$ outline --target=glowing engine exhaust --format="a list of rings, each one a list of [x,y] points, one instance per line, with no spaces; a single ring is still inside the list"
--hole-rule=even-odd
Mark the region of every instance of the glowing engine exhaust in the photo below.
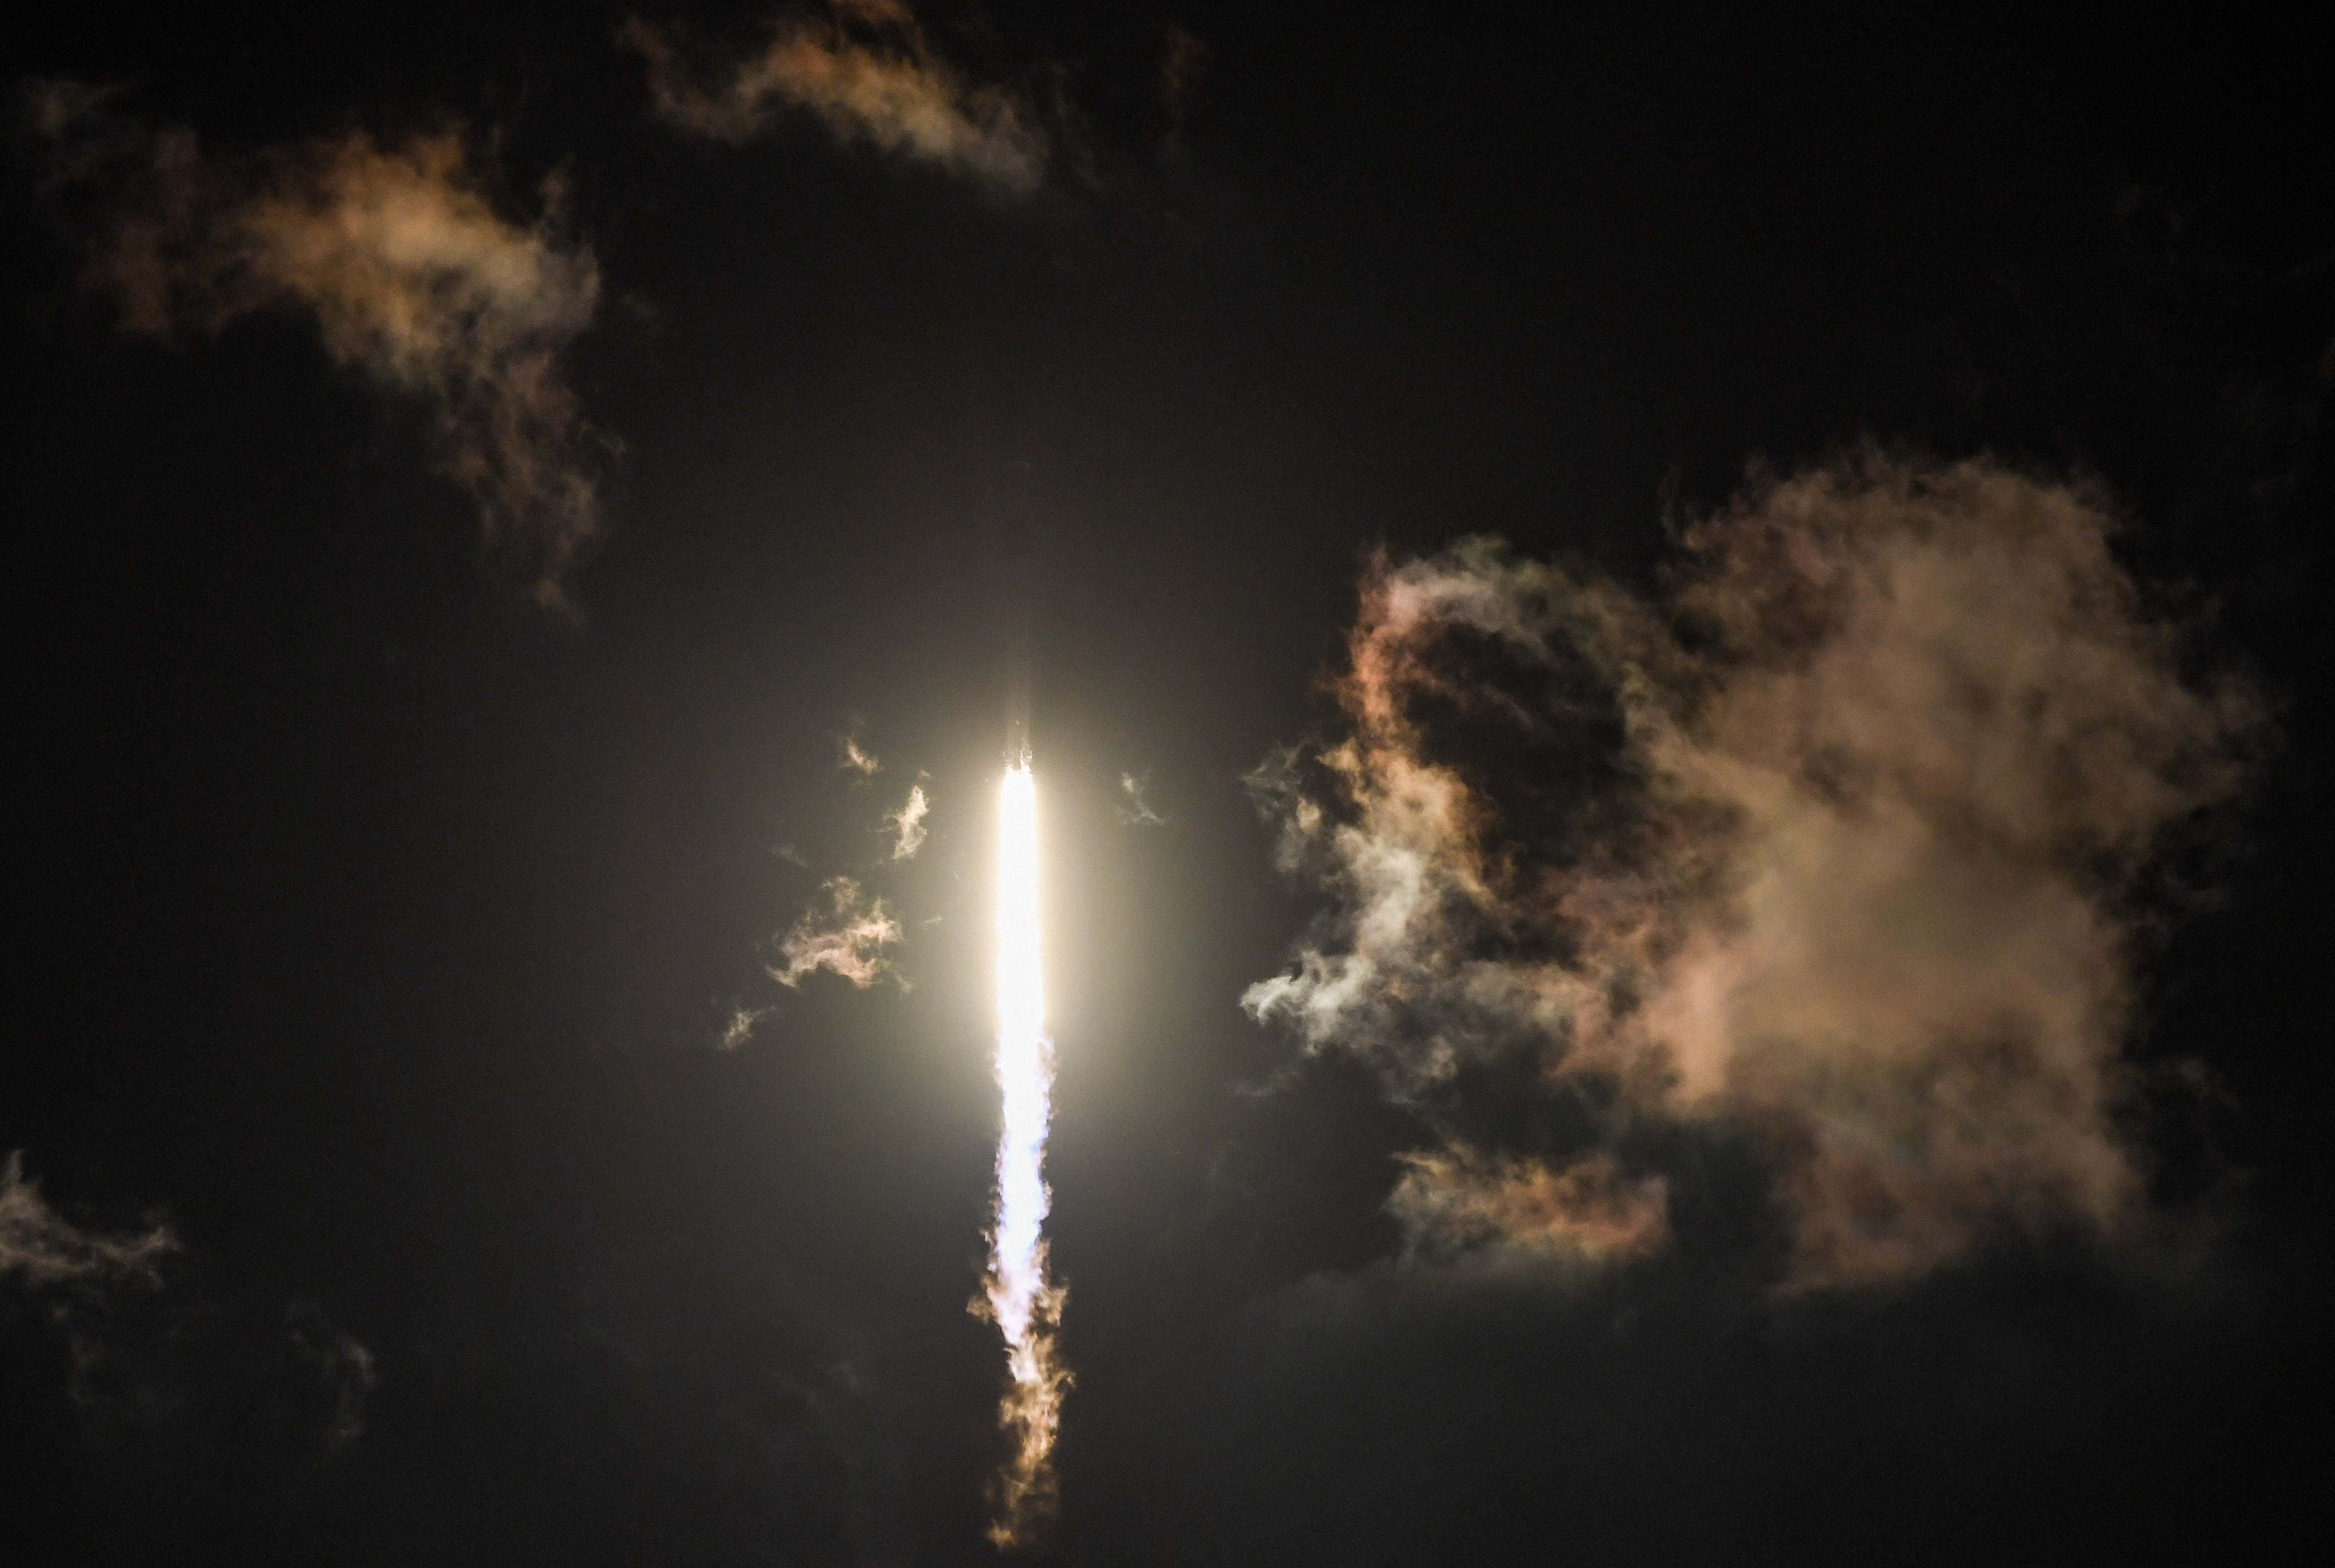
[[[997,990],[999,1020],[994,1070],[1003,1097],[990,1258],[983,1298],[974,1307],[999,1324],[1005,1343],[1012,1382],[1001,1404],[1000,1419],[1015,1449],[997,1480],[991,1538],[1001,1548],[1026,1541],[1055,1501],[1051,1455],[1069,1374],[1059,1360],[1055,1338],[1065,1292],[1049,1278],[1043,1225],[1051,1201],[1042,1168],[1051,1112],[1054,1050],[1046,1035],[1041,953],[1036,794],[1027,752],[1007,770],[1001,792]]]

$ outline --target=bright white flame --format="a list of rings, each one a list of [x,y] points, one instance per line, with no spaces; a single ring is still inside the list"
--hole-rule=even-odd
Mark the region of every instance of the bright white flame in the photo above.
[[[1015,1443],[1015,1454],[1000,1476],[992,1539],[1002,1547],[1023,1540],[1054,1499],[1050,1456],[1070,1375],[1059,1362],[1054,1338],[1065,1292],[1048,1278],[1043,1224],[1051,1203],[1042,1171],[1053,1070],[1052,1042],[1046,1037],[1041,953],[1035,783],[1026,756],[1007,770],[1001,793],[997,991],[999,1015],[995,1070],[1003,1097],[992,1245],[984,1301],[974,1305],[999,1324],[1007,1348],[1012,1383],[1001,1405],[1000,1421]]]

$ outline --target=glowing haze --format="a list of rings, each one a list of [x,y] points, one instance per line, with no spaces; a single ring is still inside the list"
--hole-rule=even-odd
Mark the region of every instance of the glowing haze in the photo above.
[[[974,1308],[998,1323],[1006,1345],[1012,1382],[1001,1404],[1000,1420],[1015,1448],[998,1479],[991,1538],[1002,1547],[1025,1540],[1054,1501],[1051,1453],[1070,1376],[1060,1361],[1054,1339],[1065,1292],[1049,1278],[1043,1224],[1050,1205],[1042,1166],[1051,1112],[1053,1053],[1045,1028],[1041,947],[1035,785],[1026,755],[1007,769],[1001,791],[997,991],[999,1014],[995,1069],[1003,1098],[991,1253],[984,1294]]]

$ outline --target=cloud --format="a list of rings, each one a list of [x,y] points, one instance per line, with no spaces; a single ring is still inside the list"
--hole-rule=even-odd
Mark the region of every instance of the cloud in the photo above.
[[[82,1229],[56,1212],[24,1172],[20,1150],[0,1164],[0,1282],[20,1290],[61,1329],[71,1349],[73,1400],[87,1415],[120,1399],[108,1387],[122,1321],[165,1291],[165,1266],[181,1253],[180,1243],[167,1226],[154,1222],[142,1230],[111,1233]]]
[[[716,1040],[716,1048],[729,1052],[740,1049],[751,1039],[755,1029],[775,1011],[773,1008],[751,1008],[737,1003],[732,1008]]]
[[[1181,156],[1185,133],[1194,99],[1208,63],[1209,51],[1206,44],[1188,30],[1170,21],[1161,27],[1161,51],[1158,81],[1159,102],[1168,123],[1162,147],[1163,155],[1171,160]]]
[[[141,1232],[110,1234],[82,1229],[57,1214],[41,1195],[38,1184],[24,1176],[22,1151],[15,1151],[0,1166],[0,1276],[31,1292],[104,1294],[121,1289],[160,1289],[162,1263],[179,1250],[179,1243],[166,1226],[157,1224]]]
[[[826,907],[814,904],[787,934],[780,944],[783,965],[770,968],[771,977],[792,989],[806,976],[824,968],[865,990],[890,969],[883,950],[902,941],[902,932],[879,896],[863,902],[858,884],[848,876],[837,876],[825,883]]]
[[[28,91],[28,116],[46,151],[44,189],[84,248],[83,286],[112,305],[122,332],[174,340],[215,335],[241,316],[284,311],[313,320],[333,361],[428,412],[437,467],[479,505],[486,556],[528,578],[540,603],[566,608],[568,580],[602,531],[598,471],[615,443],[586,423],[564,367],[572,343],[592,324],[601,285],[592,251],[561,234],[562,187],[547,181],[534,221],[508,218],[489,197],[463,134],[452,130],[383,143],[362,132],[324,137],[247,156],[209,153],[186,128],[154,130],[113,112],[111,91],[55,81]]]
[[[141,1228],[114,1232],[87,1229],[61,1215],[24,1172],[21,1154],[11,1154],[0,1167],[0,1288],[15,1289],[63,1333],[69,1355],[68,1394],[85,1433],[110,1446],[124,1441],[208,1457],[247,1444],[312,1465],[334,1457],[360,1437],[377,1369],[372,1350],[333,1321],[315,1301],[296,1301],[279,1318],[252,1312],[202,1288],[195,1261],[168,1226],[151,1220]]]
[[[904,0],[832,0],[830,19],[823,24],[798,16],[777,20],[762,50],[721,71],[707,71],[685,60],[669,34],[636,17],[620,27],[618,40],[644,59],[658,115],[680,129],[714,140],[740,143],[762,134],[781,105],[814,114],[839,143],[865,142],[893,155],[933,165],[1007,195],[1027,195],[1043,182],[1049,143],[1027,99],[1002,86],[971,83],[933,51]]]
[[[2113,517],[2098,495],[1977,462],[1930,467],[1867,456],[1756,489],[1689,528],[1659,603],[1472,538],[1431,559],[1370,564],[1339,689],[1346,732],[1326,746],[1276,753],[1250,779],[1279,833],[1277,862],[1324,888],[1329,906],[1288,972],[1249,988],[1244,1004],[1314,1049],[1352,1052],[1445,1129],[1445,1147],[1414,1157],[1392,1203],[1418,1239],[1586,1235],[1624,1251],[1655,1234],[1659,1173],[1630,1152],[1647,1126],[1711,1125],[1748,1133],[1766,1153],[1791,1228],[1790,1283],[1847,1286],[1914,1277],[1953,1263],[2001,1233],[2077,1225],[2112,1235],[2138,1218],[2142,1157],[2118,1132],[2144,872],[2170,831],[2238,789],[2262,720],[2243,687],[2185,674],[2185,642],[2115,562]],[[1537,1092],[1598,1108],[1590,1131],[1515,1150],[1474,1148],[1462,1130],[1470,1079],[1520,1062]]]
[[[354,1442],[363,1432],[366,1404],[378,1376],[374,1356],[363,1343],[333,1322],[315,1302],[296,1302],[286,1311],[283,1343],[290,1428],[311,1434],[318,1455],[329,1457]]]
[[[1124,799],[1117,812],[1119,819],[1124,825],[1138,827],[1157,827],[1165,825],[1166,819],[1153,809],[1147,798],[1150,774],[1147,771],[1141,775],[1123,772],[1120,777],[1120,789]]]
[[[839,748],[838,768],[857,772],[864,779],[880,771],[882,768],[881,761],[860,746],[856,727],[852,732],[838,737]]]
[[[1487,1157],[1462,1142],[1443,1150],[1413,1152],[1403,1158],[1406,1171],[1389,1199],[1389,1208],[1404,1227],[1414,1251],[1461,1251],[1487,1242],[1596,1260],[1642,1252],[1666,1238],[1666,1186],[1661,1176],[1622,1176],[1612,1156],[1601,1152],[1560,1168],[1538,1159]]]
[[[896,861],[912,857],[924,844],[926,835],[925,821],[929,809],[928,800],[921,783],[912,786],[904,806],[896,812],[887,813],[884,819],[886,827],[896,836],[890,858]]]

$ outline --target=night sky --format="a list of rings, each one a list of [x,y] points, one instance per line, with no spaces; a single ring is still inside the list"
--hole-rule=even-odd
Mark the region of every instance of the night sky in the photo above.
[[[991,1063],[994,803],[1011,721],[1026,714],[1041,794],[1053,1101],[1051,1263],[1067,1287],[1058,1506],[1007,1559],[1086,1564],[2144,1561],[2326,1536],[2329,1260],[2327,539],[2335,503],[2335,124],[2324,42],[2234,18],[1913,22],[1871,8],[1805,23],[1524,8],[1386,16],[1303,7],[693,4],[621,6],[62,8],[7,35],[8,722],[14,761],[0,1204],[0,1558],[12,1563],[910,1564],[988,1562],[1003,1354],[978,1316],[999,1106]],[[2010,541],[1981,586],[1802,599],[1720,559],[1697,519],[1785,517],[1808,475],[1859,490],[1819,566]],[[1792,884],[1715,763],[1774,747],[1802,827],[1908,819],[1908,872],[1792,925],[1761,889],[1861,886],[1862,866]],[[1782,969],[1785,1001],[1714,1002],[1732,1077],[1700,1099],[1668,979],[1773,922],[1855,958]],[[1277,1010],[1251,988],[1369,945],[1368,881],[1391,845],[1454,876],[1348,993]],[[1750,682],[1835,652],[1849,682],[1943,646],[1974,695],[1876,704],[1827,750],[1833,686]],[[884,121],[838,88],[732,89],[771,39],[900,73],[938,119]],[[398,250],[301,250],[389,177],[454,234],[420,286]],[[1629,611],[1552,652],[1508,623],[1544,560]],[[789,976],[789,943],[842,908],[834,877],[896,937]],[[1480,811],[1433,837],[1371,790],[1460,779]],[[2090,565],[2047,636],[2026,609],[2058,544]],[[2067,1002],[2084,1062],[2056,1079],[2024,1030]],[[2066,711],[2039,762],[1988,749],[2034,712]],[[1943,804],[1897,780],[1916,764],[1977,780]],[[1681,762],[1643,737],[1658,712],[1688,713]],[[896,820],[913,785],[931,804],[913,855]],[[1902,1002],[1906,1055],[1863,1032]],[[1416,589],[1428,628],[1371,619]],[[2032,774],[2032,818],[1984,817]],[[416,286],[443,317],[389,313]]]

